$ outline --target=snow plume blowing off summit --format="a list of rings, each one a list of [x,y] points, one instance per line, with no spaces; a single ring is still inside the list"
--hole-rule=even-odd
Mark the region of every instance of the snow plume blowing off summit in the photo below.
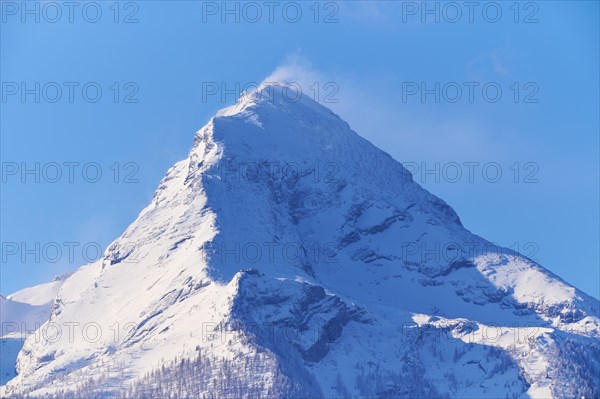
[[[283,93],[283,86],[264,84],[252,93],[245,93],[236,104],[220,111],[196,134],[189,156],[169,169],[149,204],[97,262],[83,266],[60,286],[48,323],[63,334],[30,334],[16,360],[17,376],[6,385],[7,397],[94,398],[398,398],[599,397],[599,302],[515,251],[497,247],[465,229],[454,209],[413,181],[410,173],[397,161],[362,138],[333,112],[303,95],[291,102]],[[283,79],[276,74],[265,81]],[[441,255],[431,248],[445,248]]]

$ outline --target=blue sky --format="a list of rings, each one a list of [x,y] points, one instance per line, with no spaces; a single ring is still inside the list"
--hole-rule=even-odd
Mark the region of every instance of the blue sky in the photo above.
[[[2,2],[1,51],[1,152],[3,171],[1,199],[3,251],[0,290],[4,295],[75,269],[118,236],[150,200],[156,186],[168,168],[187,154],[195,132],[220,108],[234,101],[235,94],[207,95],[207,85],[234,89],[272,76],[298,82],[301,88],[332,108],[359,133],[413,169],[418,182],[453,206],[468,229],[498,244],[517,249],[591,295],[599,298],[599,59],[598,2],[546,2],[498,3],[501,14],[488,2],[478,3],[471,15],[460,1],[458,11],[438,2],[439,14],[425,14],[420,2],[326,2],[279,2],[269,19],[268,9],[257,2],[262,15],[240,5],[239,14],[223,14],[222,2],[170,1],[96,3],[102,15],[94,24],[96,8],[81,3],[69,19],[69,8],[59,1],[61,16],[45,3],[29,2],[34,14],[23,13],[21,2]],[[38,163],[40,172],[22,175],[22,168],[34,169]],[[98,86],[103,95],[93,102]],[[39,21],[35,20],[35,3],[39,7]],[[63,175],[53,184],[58,169]],[[94,183],[97,169],[103,175]],[[423,175],[424,168],[438,171]],[[303,13],[296,19],[297,4]],[[23,87],[31,93],[21,97]],[[495,183],[497,170],[503,174]],[[502,96],[493,94],[499,86]],[[422,88],[431,92],[422,97]]]

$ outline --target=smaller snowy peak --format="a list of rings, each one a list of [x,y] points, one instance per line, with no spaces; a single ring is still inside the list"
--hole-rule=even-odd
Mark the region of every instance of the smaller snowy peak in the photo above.
[[[51,282],[30,287],[20,290],[6,297],[11,301],[23,303],[35,306],[42,306],[53,302],[65,280],[71,275],[69,274],[63,274],[58,276]]]

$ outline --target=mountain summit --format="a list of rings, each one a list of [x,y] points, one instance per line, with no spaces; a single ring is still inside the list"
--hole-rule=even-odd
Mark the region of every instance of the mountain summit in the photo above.
[[[466,230],[453,208],[418,185],[402,165],[351,130],[349,125],[328,109],[287,87],[266,84],[218,113],[196,134],[190,154],[167,171],[151,202],[125,232],[107,248],[101,260],[82,267],[61,286],[48,322],[26,340],[17,360],[17,375],[7,386],[8,395],[54,395],[61,398],[244,398],[587,397],[599,397],[599,302],[518,253],[498,247]]]

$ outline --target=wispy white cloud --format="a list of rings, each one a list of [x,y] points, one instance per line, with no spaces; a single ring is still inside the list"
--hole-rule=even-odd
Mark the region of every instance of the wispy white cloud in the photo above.
[[[282,63],[268,76],[264,79],[263,83],[267,82],[268,83],[274,82],[281,83],[297,82],[298,83],[306,81],[315,80],[317,77],[317,73],[308,58],[302,55],[301,50],[296,50],[296,51],[287,55]]]
[[[457,108],[457,113],[445,114],[443,105],[434,104],[430,107],[425,107],[420,103],[403,103],[398,88],[401,84],[397,76],[392,75],[354,76],[342,73],[319,70],[299,50],[286,57],[283,63],[279,66],[266,78],[264,82],[297,83],[302,87],[304,94],[314,95],[314,92],[307,89],[316,83],[322,85],[332,82],[338,87],[333,102],[324,101],[323,96],[314,99],[330,108],[348,122],[354,130],[401,161],[470,161],[480,159],[498,159],[514,152],[514,146],[507,145],[507,137],[516,136],[516,132],[498,132],[499,127],[490,126],[471,112],[466,113]],[[489,72],[491,56],[481,56],[487,59]]]

